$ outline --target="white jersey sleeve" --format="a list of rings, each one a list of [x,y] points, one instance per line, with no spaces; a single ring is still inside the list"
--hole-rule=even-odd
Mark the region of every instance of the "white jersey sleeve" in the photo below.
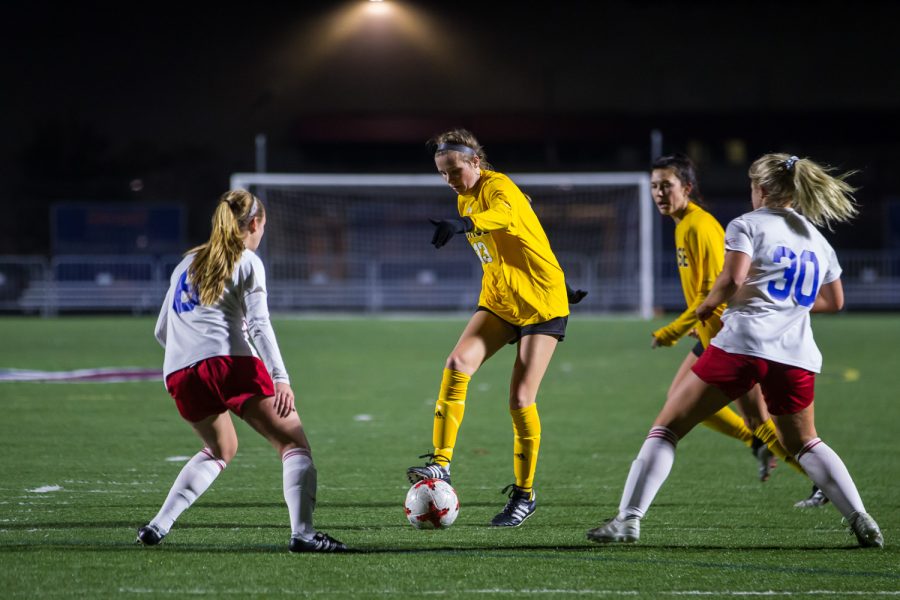
[[[817,372],[821,371],[822,357],[813,337],[809,313],[821,286],[839,278],[841,271],[835,252],[823,235],[801,215],[790,209],[774,209],[762,208],[737,218],[727,225],[725,237],[726,250],[743,252],[751,257],[751,266],[745,281],[732,298],[722,317],[723,328],[710,343],[727,352],[755,356]]]
[[[831,251],[831,256],[828,262],[828,268],[823,279],[824,284],[830,283],[840,278],[842,273],[842,269],[838,261],[836,253],[832,248]]]
[[[166,343],[168,308],[171,303],[171,298],[172,290],[170,286],[163,302],[154,330],[154,335],[156,339],[163,348],[165,348]]]
[[[289,378],[286,371],[270,319],[267,302],[266,278],[263,263],[255,254],[250,253],[250,258],[243,281],[243,300],[245,308],[247,331],[254,346],[272,376],[273,381],[278,382],[289,383]]]
[[[751,256],[753,255],[753,245],[746,222],[741,218],[737,218],[728,225],[725,236],[725,245],[726,251],[738,251]]]

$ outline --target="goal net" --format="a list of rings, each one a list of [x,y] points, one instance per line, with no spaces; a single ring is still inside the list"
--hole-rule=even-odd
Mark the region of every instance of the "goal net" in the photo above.
[[[473,311],[480,291],[481,264],[461,235],[437,251],[429,244],[434,229],[427,219],[456,216],[456,196],[438,175],[282,174],[236,173],[231,177],[231,187],[249,190],[265,202],[269,218],[261,250],[267,266],[270,308],[283,310],[386,312],[393,311]],[[653,298],[653,225],[648,176],[643,173],[510,174],[512,179],[530,198],[571,286],[590,291],[578,310],[602,313],[625,312],[651,317]]]

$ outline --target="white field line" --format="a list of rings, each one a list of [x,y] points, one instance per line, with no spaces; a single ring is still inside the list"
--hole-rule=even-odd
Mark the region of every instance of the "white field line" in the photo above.
[[[543,596],[544,595],[559,595],[613,597],[705,596],[724,597],[804,597],[829,596],[880,596],[887,597],[900,596],[900,590],[805,590],[783,591],[721,590],[717,591],[701,590],[620,590],[588,589],[511,589],[501,588],[467,589],[456,588],[449,590],[416,590],[415,595],[439,596],[446,595],[475,595],[484,594]],[[135,588],[122,587],[118,589],[118,593],[141,595],[145,594],[184,595],[196,596],[203,595],[234,595],[297,596],[297,589],[209,589],[195,588],[187,590],[183,589]],[[367,597],[382,596],[409,596],[410,592],[405,590],[386,589],[382,590],[366,589],[359,589],[354,591]],[[348,590],[315,590],[303,589],[303,595],[331,596],[344,596]]]

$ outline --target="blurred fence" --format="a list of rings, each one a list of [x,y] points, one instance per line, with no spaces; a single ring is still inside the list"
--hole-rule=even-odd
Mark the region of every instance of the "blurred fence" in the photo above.
[[[396,257],[326,259],[294,257],[266,257],[270,308],[274,311],[332,311],[374,313],[397,311],[466,311],[474,308],[480,288],[481,264],[469,257],[438,260],[404,256]],[[167,289],[169,274],[182,257],[175,255],[162,257],[93,255],[61,255],[51,259],[25,256],[0,256],[0,312],[50,315],[70,313],[113,312],[139,314],[156,313]],[[838,256],[842,264],[846,303],[849,310],[900,310],[900,251],[841,251]],[[633,283],[612,277],[602,258],[573,255],[559,255],[570,284],[591,291],[579,308],[579,312],[612,313],[629,311]],[[684,303],[680,284],[670,256],[658,257],[654,283],[654,305],[668,311],[683,311]]]

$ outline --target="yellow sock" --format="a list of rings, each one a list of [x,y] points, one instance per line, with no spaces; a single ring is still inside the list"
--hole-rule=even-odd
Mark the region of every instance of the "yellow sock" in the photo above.
[[[510,409],[513,423],[514,439],[514,471],[516,482],[516,486],[527,491],[532,489],[541,439],[541,426],[536,403],[521,409]]]
[[[743,442],[749,447],[752,443],[753,434],[746,426],[742,418],[727,406],[703,421],[704,425],[720,433],[737,439]]]
[[[447,465],[452,460],[453,452],[460,426],[463,419],[467,387],[471,377],[464,373],[449,369],[444,369],[438,398],[435,407],[433,430],[433,440],[435,461]]]
[[[770,419],[758,427],[752,434],[766,444],[771,452],[785,463],[789,465],[801,474],[806,475],[806,473],[793,456],[783,447],[778,439],[773,421]]]

